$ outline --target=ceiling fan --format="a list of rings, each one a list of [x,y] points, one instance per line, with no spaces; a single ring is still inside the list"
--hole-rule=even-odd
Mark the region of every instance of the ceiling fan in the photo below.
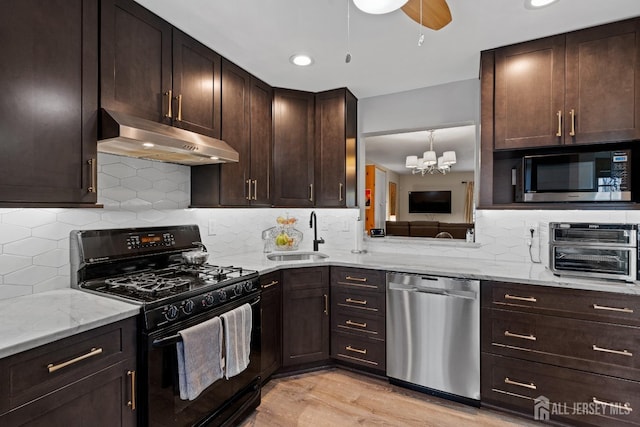
[[[438,30],[442,28],[452,21],[452,17],[446,0],[353,0],[355,5],[364,12],[374,14],[383,14],[391,12],[401,8],[406,15],[419,24],[426,27],[434,30]]]

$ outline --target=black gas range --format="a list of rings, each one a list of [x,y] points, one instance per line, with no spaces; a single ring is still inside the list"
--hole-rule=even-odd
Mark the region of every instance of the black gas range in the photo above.
[[[260,297],[259,276],[257,271],[232,266],[200,265],[187,264],[182,253],[202,249],[200,233],[197,225],[72,231],[70,237],[72,287],[141,305],[138,350],[138,378],[139,426],[223,425],[237,421],[255,408],[260,402]],[[244,305],[251,305],[252,319],[250,363],[246,370],[233,378],[218,380],[193,401],[180,400],[177,379],[176,344],[181,339],[179,332]]]

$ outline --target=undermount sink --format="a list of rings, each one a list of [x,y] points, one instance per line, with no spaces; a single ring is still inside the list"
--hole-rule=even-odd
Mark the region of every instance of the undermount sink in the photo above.
[[[302,260],[317,261],[328,258],[328,255],[318,252],[289,252],[287,253],[271,253],[266,256],[268,260],[277,261],[298,261]]]

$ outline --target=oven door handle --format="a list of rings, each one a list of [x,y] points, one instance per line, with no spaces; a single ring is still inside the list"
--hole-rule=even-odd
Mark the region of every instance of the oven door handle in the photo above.
[[[153,340],[152,347],[156,348],[163,347],[175,344],[178,342],[182,341],[182,337],[178,332],[176,334],[166,337]],[[254,301],[250,302],[250,305],[253,306],[257,304],[261,301],[261,297],[257,297]]]

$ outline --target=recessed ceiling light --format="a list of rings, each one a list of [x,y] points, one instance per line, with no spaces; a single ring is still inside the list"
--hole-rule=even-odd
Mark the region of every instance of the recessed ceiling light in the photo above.
[[[312,64],[313,60],[309,55],[305,54],[302,54],[298,53],[300,54],[295,54],[290,57],[290,62],[298,66],[308,66]]]
[[[558,1],[559,0],[525,0],[525,8],[530,9],[539,9],[546,6],[550,5]]]

